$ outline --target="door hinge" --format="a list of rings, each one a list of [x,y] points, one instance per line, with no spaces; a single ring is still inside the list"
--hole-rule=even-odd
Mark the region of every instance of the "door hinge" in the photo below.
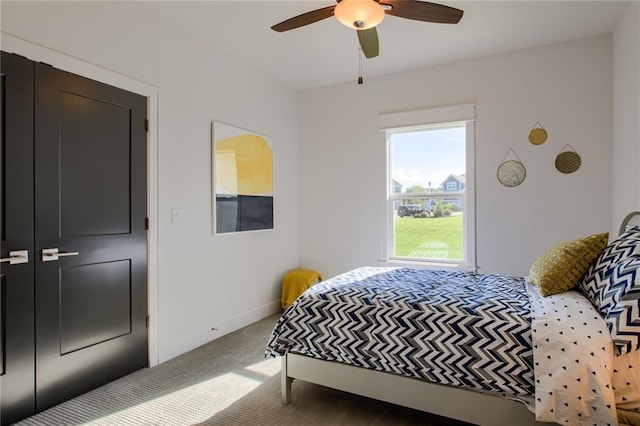
[[[145,219],[145,230],[149,230],[150,228],[149,219],[147,216]]]
[[[146,317],[146,328],[149,329],[150,317],[148,314]]]
[[[147,119],[145,119],[145,132],[149,132],[149,120]]]

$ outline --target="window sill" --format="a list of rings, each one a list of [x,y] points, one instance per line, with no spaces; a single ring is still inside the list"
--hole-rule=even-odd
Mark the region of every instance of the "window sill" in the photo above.
[[[466,271],[477,272],[477,267],[470,265],[458,264],[441,262],[427,261],[416,261],[401,259],[389,259],[387,260],[379,260],[380,266],[394,266],[401,267],[403,266],[412,268],[423,269],[441,270],[458,271]]]

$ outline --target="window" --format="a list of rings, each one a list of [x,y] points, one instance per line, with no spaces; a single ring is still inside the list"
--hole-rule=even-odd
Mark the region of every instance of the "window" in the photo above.
[[[382,258],[392,260],[445,264],[455,267],[475,268],[475,248],[474,227],[475,221],[473,184],[474,132],[474,120],[460,121],[445,121],[423,125],[387,128],[388,166],[386,217],[386,232],[387,240]]]

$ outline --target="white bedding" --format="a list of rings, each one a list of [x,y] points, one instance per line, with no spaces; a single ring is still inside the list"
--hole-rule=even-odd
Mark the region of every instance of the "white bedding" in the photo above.
[[[620,356],[614,357],[612,384],[614,391],[616,406],[619,408],[636,412],[640,412],[640,351],[634,351]]]
[[[617,425],[616,400],[612,383],[612,375],[614,368],[614,357],[613,342],[605,322],[590,302],[576,290],[543,298],[534,285],[529,284],[528,288],[531,299],[532,321],[532,336],[536,384],[535,399],[535,408],[536,420],[574,425]]]

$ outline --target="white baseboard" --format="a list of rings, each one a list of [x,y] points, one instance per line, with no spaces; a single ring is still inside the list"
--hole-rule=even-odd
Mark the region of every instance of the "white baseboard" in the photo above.
[[[253,309],[213,325],[216,330],[212,331],[210,326],[206,326],[197,332],[184,335],[172,340],[168,343],[162,344],[160,350],[159,363],[162,363],[223,336],[253,323],[281,311],[281,301],[277,300]]]

